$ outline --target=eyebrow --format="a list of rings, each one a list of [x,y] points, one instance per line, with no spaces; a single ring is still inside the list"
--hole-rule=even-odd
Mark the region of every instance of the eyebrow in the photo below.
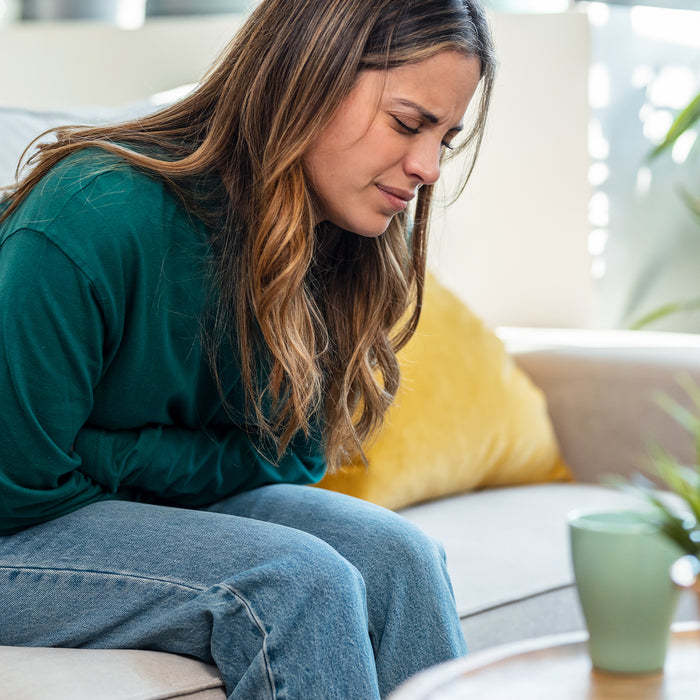
[[[424,119],[433,124],[439,123],[438,117],[420,105],[410,100],[402,98],[398,98],[397,102],[402,105],[416,110]],[[463,126],[461,123],[448,130],[451,131],[459,132],[463,130]]]

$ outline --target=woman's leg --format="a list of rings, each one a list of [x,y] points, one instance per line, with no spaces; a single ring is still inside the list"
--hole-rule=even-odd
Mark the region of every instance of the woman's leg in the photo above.
[[[366,586],[370,633],[376,661],[380,692],[383,697],[405,679],[424,668],[466,654],[466,648],[441,546],[400,515],[366,502],[322,489],[289,485],[275,485],[257,489],[214,505],[210,509],[297,528],[326,541],[361,573]]]
[[[231,700],[263,698],[365,700],[378,697],[375,663],[369,638],[364,581],[358,571],[325,542],[298,530],[230,515],[121,502],[102,502],[0,540],[0,644],[13,645],[152,649],[190,655],[219,666]]]

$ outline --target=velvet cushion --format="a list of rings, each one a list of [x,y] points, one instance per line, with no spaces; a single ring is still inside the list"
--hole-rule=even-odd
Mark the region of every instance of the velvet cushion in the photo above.
[[[402,386],[379,437],[364,450],[369,462],[368,470],[358,461],[325,478],[319,486],[353,495],[393,509],[479,488],[572,479],[570,473],[560,456],[543,394],[515,364],[496,335],[453,294],[430,275],[427,281],[423,310],[417,333],[401,352]]]

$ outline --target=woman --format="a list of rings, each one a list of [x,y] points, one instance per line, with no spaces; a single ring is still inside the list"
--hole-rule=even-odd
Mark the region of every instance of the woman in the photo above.
[[[0,396],[0,576],[0,644],[155,649],[194,656],[218,666],[230,698],[378,698],[422,668],[464,654],[464,644],[440,547],[396,515],[346,496],[304,487],[340,464],[378,427],[400,381],[395,353],[412,335],[419,317],[431,194],[445,148],[478,150],[495,67],[483,9],[473,0],[263,0],[194,94],[153,116],[112,127],[59,129],[56,142],[39,148],[28,173],[0,204]],[[481,82],[475,125],[463,129],[463,116]],[[413,225],[407,234],[409,202],[414,198]]]

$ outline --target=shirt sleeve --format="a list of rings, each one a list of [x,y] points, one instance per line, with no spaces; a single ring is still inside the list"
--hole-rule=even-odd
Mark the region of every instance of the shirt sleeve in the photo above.
[[[180,505],[196,507],[210,504],[227,495],[259,486],[280,482],[306,484],[318,481],[323,475],[326,464],[321,442],[311,436],[307,438],[301,433],[293,439],[279,461],[261,451],[254,437],[236,426],[206,430],[195,430],[172,426],[149,426],[136,430],[111,431],[86,425],[78,434],[74,450],[80,455],[83,471],[111,492],[133,488],[151,498]]]
[[[99,500],[132,497],[135,491],[156,499],[186,506],[206,505],[232,493],[270,483],[311,483],[319,480],[326,468],[319,431],[295,437],[279,461],[261,451],[256,435],[236,426],[197,430],[168,425],[150,425],[128,430],[108,430],[88,423],[93,406],[93,392],[103,372],[111,333],[106,327],[100,296],[80,267],[41,233],[24,229],[7,238],[0,249],[0,395],[2,399],[0,425],[0,534],[7,534],[62,515]]]
[[[71,450],[72,442],[91,411],[93,388],[101,373],[104,326],[99,304],[87,279],[42,233],[21,229],[8,237],[0,249],[0,399],[0,534],[7,534],[113,496],[81,469],[80,458]]]

